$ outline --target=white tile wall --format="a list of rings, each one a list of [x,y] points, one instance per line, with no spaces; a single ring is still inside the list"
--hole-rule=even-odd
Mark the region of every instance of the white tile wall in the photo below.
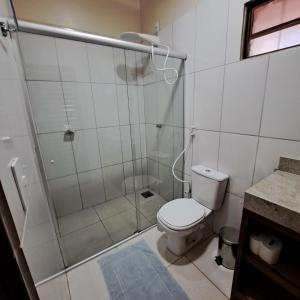
[[[124,195],[125,190],[124,179],[123,167],[121,164],[117,165],[102,168],[103,172],[105,188],[106,197],[108,200],[111,199],[116,198],[122,195]]]
[[[254,178],[254,182],[257,182],[272,173],[274,169],[278,167],[279,163],[280,156],[282,156],[300,160],[300,142],[286,140],[267,138],[260,138],[259,141],[258,150],[255,169]]]
[[[85,82],[90,82],[90,79],[88,63],[87,47],[85,43],[80,42],[61,39],[56,39],[56,42],[58,58],[62,81]]]
[[[94,104],[93,102],[91,84],[86,83],[63,82],[63,92],[65,101],[67,117],[68,117],[68,122],[73,130],[83,129],[96,128],[96,124],[94,112]]]
[[[225,197],[224,202],[222,206],[222,208],[217,211],[216,212],[214,220],[214,229],[217,233],[226,223],[226,226],[231,226],[235,228],[239,228],[241,223],[243,204],[243,198],[237,196],[229,193],[227,193]]]
[[[158,121],[158,100],[159,94],[158,89],[159,83],[152,83],[154,84],[149,84],[144,86],[144,93],[145,113],[145,122],[147,123],[156,124]]]
[[[197,130],[195,135],[193,138],[193,149],[192,166],[200,164],[217,170],[218,161],[219,143],[219,139],[220,133],[211,131]]]
[[[72,143],[74,153],[75,161],[77,172],[81,172],[90,170],[100,168],[101,164],[100,160],[98,140],[97,133],[96,129],[90,129],[86,130],[80,130],[75,132],[74,139]]]
[[[112,84],[93,84],[92,86],[95,105],[96,122],[98,127],[103,127],[114,126],[119,125],[118,106],[116,90],[116,86]]]
[[[91,79],[92,82],[103,83],[115,83],[115,70],[113,54],[113,48],[109,47],[90,44],[87,45]]]
[[[157,140],[158,152],[157,154],[159,162],[169,166],[171,166],[173,162],[174,158],[173,145],[172,141],[174,137],[174,128],[170,126],[162,126],[164,127],[158,129],[157,134],[158,139]]]
[[[126,84],[126,72],[125,55],[125,51],[121,49],[115,48],[114,47],[113,52],[115,68],[115,77],[116,83],[121,84]]]
[[[195,124],[194,121],[194,111],[195,107],[194,102],[194,92],[195,76],[193,73],[185,76],[184,77],[184,127],[190,128]]]
[[[227,65],[225,69],[224,92],[221,129],[223,131],[236,133],[251,134],[258,135],[265,89],[266,78],[268,63],[268,55],[258,57]]]
[[[188,59],[185,64],[185,73],[190,73],[194,71],[195,42],[196,20],[196,13],[195,9],[190,11],[176,20],[173,24],[173,46],[174,50],[179,52],[186,53],[188,57]]]
[[[60,75],[56,50],[55,42],[55,38],[47,37],[40,35],[31,34],[25,33],[20,33],[20,38],[22,53],[24,61],[25,74],[26,80],[39,80],[60,81]]]
[[[159,166],[159,176],[160,180],[159,189],[159,193],[162,197],[168,201],[172,200],[174,199],[173,190],[174,186],[173,185],[173,178],[171,170],[171,168],[164,165],[160,163]]]
[[[79,188],[77,175],[71,175],[65,177],[49,180],[49,185],[50,189],[51,197],[54,202],[56,213],[58,217],[60,217],[82,209],[82,205]]]
[[[81,194],[83,205],[84,208],[97,205],[105,201],[105,194],[103,181],[102,170],[100,169],[96,169],[98,170],[94,170],[78,174],[78,177]]]
[[[31,105],[33,113],[34,118],[38,133],[44,133],[60,131],[64,131],[64,126],[68,123],[65,110],[65,105],[64,101],[62,88],[61,83],[57,82],[29,81],[28,85]]]
[[[175,48],[191,53],[191,41],[196,40],[194,56],[188,55],[186,64],[193,73],[185,76],[185,108],[185,146],[188,140],[188,127],[196,127],[192,150],[186,156],[185,177],[189,178],[190,166],[200,163],[225,172],[230,176],[230,183],[224,205],[216,214],[215,231],[225,224],[239,227],[243,202],[243,193],[253,183],[270,174],[278,166],[279,156],[285,156],[299,159],[300,127],[299,118],[297,114],[300,110],[298,98],[300,93],[298,81],[299,75],[300,47],[294,48],[240,61],[240,53],[242,28],[245,0],[202,0],[187,14],[178,18],[161,31],[159,36],[174,43]],[[158,148],[163,146],[158,140],[158,130],[155,126],[146,124],[147,145],[148,157],[154,158],[148,160],[149,172],[160,178],[158,158],[159,153]],[[146,123],[157,124],[158,109],[162,115],[167,108],[166,103],[155,103],[153,98],[158,99],[161,93],[160,89],[153,89],[147,84],[144,88],[146,116]],[[189,30],[189,36],[183,36],[192,22],[190,17],[196,15],[196,27]]]
[[[166,26],[159,31],[158,36],[160,39],[162,43],[164,43],[170,47],[173,48],[173,24],[170,24]]]
[[[197,128],[211,130],[220,130],[220,120],[222,103],[224,71],[224,67],[219,67],[213,69],[202,71],[195,74],[195,78],[194,113],[194,124]]]
[[[119,119],[120,125],[128,125],[129,123],[129,107],[127,90],[127,86],[125,85],[118,85],[117,88],[117,99],[119,115]]]
[[[72,149],[71,141],[64,141],[64,133],[51,133],[49,134],[42,134],[38,136],[42,156],[43,160],[43,164],[45,168],[46,175],[48,179],[74,174],[76,172],[75,165],[74,157]]]
[[[101,128],[98,129],[98,133],[100,145],[100,150],[102,166],[106,166],[123,163],[122,162],[122,150],[121,143],[120,128],[118,125],[117,127],[113,127]]]
[[[133,160],[132,159],[132,148],[131,142],[132,144],[130,132],[130,127],[129,125],[127,126],[120,126],[121,138],[122,148],[122,152],[123,160],[124,162]]]
[[[228,16],[228,0],[221,1],[215,0],[203,0],[197,5],[196,14],[197,21],[196,30],[196,40],[195,63],[195,70],[201,70],[217,66],[224,65],[226,52],[226,39]]]
[[[220,143],[219,158],[219,169],[226,174],[230,176],[229,186],[228,191],[241,197],[244,197],[244,192],[247,188],[251,186],[252,182],[252,178],[254,170],[255,160],[258,138],[254,136],[251,136],[235,134],[221,133]]]
[[[135,124],[140,123],[140,117],[139,119],[140,111],[139,106],[141,101],[139,101],[138,87],[134,85],[129,85],[128,88],[129,107],[129,116],[130,122],[131,124]]]
[[[287,50],[272,54],[270,57],[270,63],[266,89],[266,94],[262,120],[261,135],[269,137],[275,137],[289,139],[300,140],[300,117],[299,119],[300,103],[299,99],[300,89],[299,81],[300,73],[300,47]]]

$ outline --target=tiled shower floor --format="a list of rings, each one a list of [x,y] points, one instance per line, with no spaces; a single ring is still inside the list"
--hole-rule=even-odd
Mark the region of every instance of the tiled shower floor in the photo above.
[[[60,233],[67,262],[69,266],[78,262],[96,253],[133,234],[137,230],[136,217],[135,198],[133,193],[127,195],[111,200],[97,206],[85,209],[75,213],[58,219]],[[158,210],[166,201],[160,196],[152,191],[153,197],[145,198],[139,194],[146,190],[138,192],[140,204],[139,211],[141,212],[140,217],[142,230],[156,223],[156,214]]]

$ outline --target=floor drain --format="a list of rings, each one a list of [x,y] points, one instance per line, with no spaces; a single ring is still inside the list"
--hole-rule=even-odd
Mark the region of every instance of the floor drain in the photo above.
[[[145,198],[148,198],[154,195],[153,193],[149,191],[146,191],[140,194]]]

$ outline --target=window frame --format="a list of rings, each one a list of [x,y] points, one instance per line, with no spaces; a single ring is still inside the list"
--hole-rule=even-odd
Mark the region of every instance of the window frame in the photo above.
[[[262,53],[250,56],[249,54],[250,50],[250,41],[255,38],[261,37],[278,31],[284,29],[300,24],[300,17],[296,19],[288,21],[254,33],[251,32],[253,27],[253,13],[255,8],[275,0],[251,0],[245,4],[244,9],[243,35],[242,36],[241,59],[245,59],[258,56],[283,50],[295,47],[299,47],[300,43],[296,45],[291,46]]]

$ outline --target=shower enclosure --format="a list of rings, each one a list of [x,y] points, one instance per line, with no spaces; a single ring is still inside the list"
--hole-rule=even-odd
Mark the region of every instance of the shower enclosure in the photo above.
[[[169,85],[163,80],[163,74],[154,70],[149,53],[133,50],[132,43],[114,45],[110,43],[96,44],[93,39],[77,40],[61,35],[59,37],[49,30],[48,34],[30,28],[30,23],[20,22],[20,31],[19,36],[29,94],[31,110],[41,161],[40,165],[48,192],[48,198],[66,266],[72,265],[156,223],[156,215],[158,210],[164,203],[177,197],[182,197],[183,185],[173,179],[171,169],[173,161],[183,149],[184,133],[183,125],[184,107],[183,99],[184,85],[183,79],[184,59],[169,57],[168,65],[177,69],[180,76],[175,84]],[[178,177],[183,177],[183,162],[179,161],[176,170]],[[156,65],[163,64],[164,56],[155,55]],[[168,77],[175,76],[171,72]]]

